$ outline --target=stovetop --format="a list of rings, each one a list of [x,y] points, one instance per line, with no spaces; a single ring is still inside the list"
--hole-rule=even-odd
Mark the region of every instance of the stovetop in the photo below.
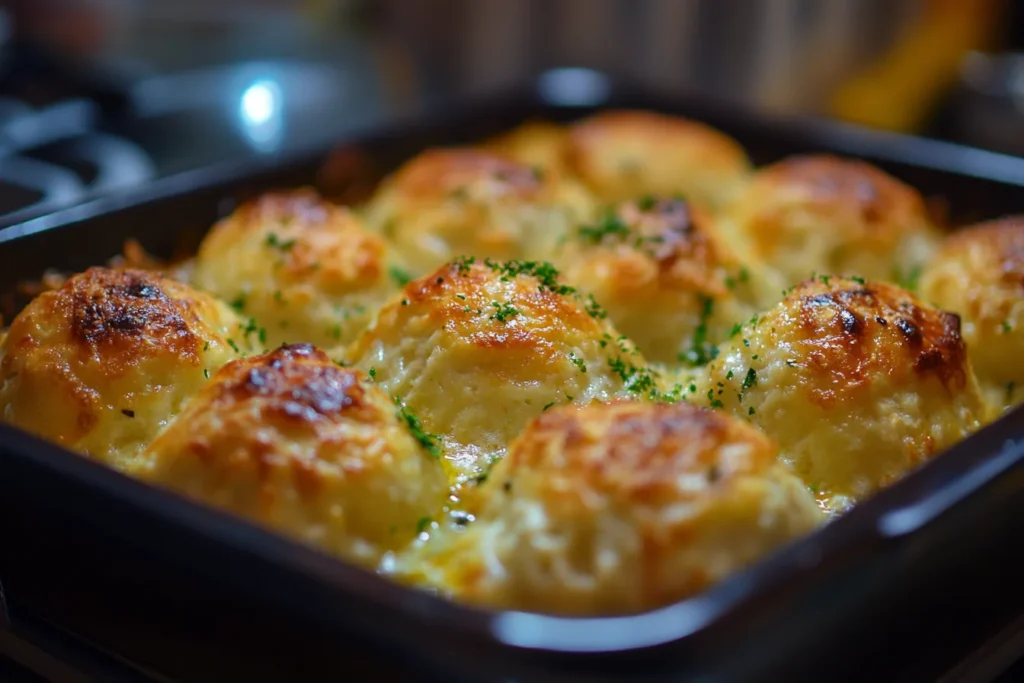
[[[218,162],[272,155],[299,147],[322,145],[385,117],[387,108],[374,76],[353,59],[325,62],[295,60],[242,62],[175,73],[142,75],[78,71],[28,47],[13,52],[0,76],[0,227],[17,223],[102,194],[130,189],[157,179]]]

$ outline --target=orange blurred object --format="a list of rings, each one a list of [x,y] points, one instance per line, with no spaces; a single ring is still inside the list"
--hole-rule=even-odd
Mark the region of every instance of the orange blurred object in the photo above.
[[[843,84],[834,95],[830,103],[830,113],[840,118],[872,127],[900,131],[913,131],[924,122],[937,101],[955,82],[962,59],[969,51],[991,47],[999,38],[999,20],[1003,3],[998,0],[928,0],[919,20],[910,28],[892,50],[876,63]]]

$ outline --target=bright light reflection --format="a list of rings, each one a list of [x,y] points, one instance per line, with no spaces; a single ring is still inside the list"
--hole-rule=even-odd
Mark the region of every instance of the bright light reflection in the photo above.
[[[245,89],[241,97],[239,107],[239,116],[242,132],[254,147],[261,151],[273,151],[279,145],[283,132],[283,122],[282,118],[283,100],[280,87],[274,80],[262,79],[254,82]]]

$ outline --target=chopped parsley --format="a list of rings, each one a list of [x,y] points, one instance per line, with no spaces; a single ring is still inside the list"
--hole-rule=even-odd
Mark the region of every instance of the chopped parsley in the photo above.
[[[735,323],[732,328],[730,332],[730,337],[734,337],[738,335],[742,330],[742,323]]]
[[[296,239],[285,240],[281,240],[279,236],[275,233],[271,233],[266,236],[265,244],[269,247],[278,249],[285,252],[289,251],[296,245]]]
[[[579,227],[578,232],[579,237],[593,244],[597,244],[603,241],[606,237],[625,238],[629,236],[630,232],[629,228],[613,209],[607,209],[595,224]]]
[[[396,397],[394,400],[399,409],[398,413],[398,417],[406,423],[412,435],[431,456],[438,459],[441,455],[440,438],[425,431],[419,418],[410,411],[400,397]]]
[[[575,288],[564,284],[558,280],[559,272],[551,263],[540,261],[525,261],[513,260],[505,262],[498,262],[487,258],[483,263],[493,271],[500,274],[500,280],[509,281],[520,275],[527,275],[536,278],[539,282],[538,289],[542,291],[546,290],[561,295],[569,295],[577,293]]]
[[[229,338],[227,342],[232,349],[237,353],[240,353],[240,349],[234,340]]]
[[[368,371],[368,374],[371,380],[376,380],[377,375],[377,371],[374,367],[370,367]]]
[[[645,394],[650,398],[656,400],[662,397],[656,387],[656,375],[650,368],[641,368],[624,360],[620,355],[615,358],[608,360],[609,368],[623,380],[626,390],[634,393]]]
[[[858,276],[850,276],[849,279],[861,285],[862,285],[866,284],[866,280],[862,277]]]
[[[1002,329],[1004,333],[1008,333],[1012,331],[1012,326],[1009,320],[1004,320],[1001,324]]]
[[[403,287],[409,283],[412,279],[412,276],[405,270],[397,266],[392,265],[388,268],[389,276],[395,281],[398,286]]]
[[[714,300],[710,297],[701,296],[701,309],[700,321],[694,333],[691,348],[678,355],[678,360],[685,362],[694,367],[704,365],[717,358],[719,349],[708,341],[708,323],[713,313]]]
[[[748,408],[748,415],[752,416],[755,414],[755,410],[752,406]]]
[[[420,518],[417,522],[416,526],[416,530],[417,536],[427,530],[430,525],[431,525],[433,520],[429,517],[424,516]]]
[[[569,352],[568,356],[571,362],[579,369],[581,373],[586,373],[587,369],[586,365],[583,359],[578,356],[573,352]]]
[[[553,401],[544,405],[542,409],[542,412],[546,412],[549,408],[553,407],[557,402]]]
[[[208,369],[204,368],[204,377],[207,379],[211,378],[210,377],[210,373]]]
[[[469,271],[471,266],[475,263],[475,257],[469,256],[462,256],[455,259],[453,263],[457,268],[459,276],[465,276]]]
[[[754,368],[749,368],[743,381],[742,386],[742,390],[745,391],[757,385],[758,379]]]
[[[918,265],[913,267],[907,273],[900,273],[897,279],[900,286],[910,291],[917,291],[918,285],[922,271],[922,266]]]
[[[246,293],[242,292],[238,297],[231,301],[229,305],[238,312],[242,312],[244,310],[246,303]]]
[[[652,195],[646,195],[637,200],[637,206],[640,211],[648,212],[654,209],[657,204],[657,199]]]
[[[724,404],[719,399],[715,398],[713,389],[709,389],[707,393],[707,397],[712,408],[722,408]]]
[[[607,311],[598,303],[592,294],[589,294],[585,308],[586,312],[592,317],[598,319],[605,319],[608,315]]]
[[[492,306],[497,310],[488,318],[504,323],[510,318],[520,314],[519,311],[508,303],[500,303],[496,301],[492,301]]]

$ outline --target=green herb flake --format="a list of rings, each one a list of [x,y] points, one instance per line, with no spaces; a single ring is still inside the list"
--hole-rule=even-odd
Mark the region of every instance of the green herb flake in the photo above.
[[[425,431],[419,418],[409,410],[400,397],[395,397],[395,403],[398,408],[398,417],[405,422],[412,435],[431,456],[438,459],[441,455],[440,438]]]
[[[203,372],[206,379],[208,379],[210,378],[210,374],[209,369],[204,368]]]
[[[714,301],[711,297],[701,296],[701,311],[700,320],[695,332],[689,349],[678,355],[677,359],[695,367],[705,365],[718,357],[719,349],[708,341],[708,323],[714,311]]]
[[[234,340],[229,338],[227,342],[232,349],[237,353],[240,353],[240,349]]]
[[[266,236],[265,244],[269,247],[278,249],[285,252],[289,251],[296,245],[296,239],[285,240],[281,240],[279,236],[275,233],[271,233]]]
[[[757,385],[758,379],[754,368],[749,368],[747,373],[743,381],[742,386],[742,390],[745,391]]]
[[[865,285],[866,284],[866,280],[862,277],[858,276],[850,276],[850,280],[857,283],[861,285]]]
[[[429,528],[433,521],[430,517],[422,517],[417,521],[416,528],[416,534],[418,535],[423,533]]]
[[[491,304],[497,310],[488,318],[504,323],[509,319],[521,313],[519,311],[508,303],[500,303],[496,301],[492,301]]]
[[[376,380],[377,375],[377,371],[374,367],[370,367],[368,371],[368,374],[371,380]]]
[[[652,195],[646,195],[637,200],[637,206],[640,211],[648,212],[654,209],[657,205],[657,199]]]
[[[913,292],[917,290],[923,268],[919,265],[912,268],[907,273],[900,273],[897,279],[899,285],[905,289]]]
[[[629,227],[621,219],[614,210],[608,209],[602,215],[597,222],[592,225],[579,227],[578,234],[580,238],[593,244],[597,244],[608,238],[626,239],[630,234]]]
[[[587,369],[584,360],[578,356],[574,352],[570,352],[568,356],[571,362],[579,369],[581,373],[586,373]]]
[[[403,287],[409,283],[412,279],[411,275],[406,271],[399,267],[394,265],[388,268],[389,276],[395,281],[398,286]]]
[[[607,318],[608,314],[606,310],[598,303],[592,294],[589,294],[585,309],[590,316],[596,319],[602,319]]]

